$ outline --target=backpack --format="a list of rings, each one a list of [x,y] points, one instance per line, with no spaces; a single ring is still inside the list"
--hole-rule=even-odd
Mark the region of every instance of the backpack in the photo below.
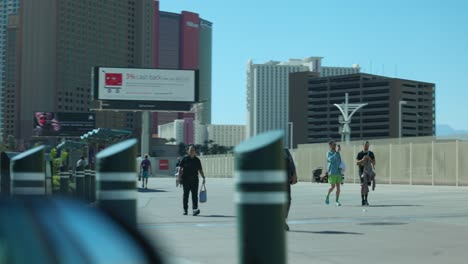
[[[141,166],[145,171],[149,169],[148,168],[150,164],[149,160],[146,159],[141,162]]]

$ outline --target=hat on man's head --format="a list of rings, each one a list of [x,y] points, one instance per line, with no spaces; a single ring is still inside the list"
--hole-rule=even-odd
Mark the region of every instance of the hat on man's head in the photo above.
[[[366,141],[363,142],[363,145],[369,144],[370,146],[370,142],[366,140]]]
[[[329,143],[329,145],[335,144],[337,142],[334,140],[330,140]]]

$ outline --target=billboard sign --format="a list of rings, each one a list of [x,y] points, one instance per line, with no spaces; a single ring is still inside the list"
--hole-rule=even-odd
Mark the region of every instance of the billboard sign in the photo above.
[[[148,101],[171,102],[178,102],[193,103],[197,101],[197,96],[198,70],[177,70],[155,69],[125,68],[117,68],[97,67],[95,70],[95,96],[97,100],[107,100],[148,102]]]
[[[80,136],[94,129],[95,129],[95,113],[75,113],[53,112],[34,112],[33,117],[33,135],[38,136],[57,136],[61,137],[68,136]]]

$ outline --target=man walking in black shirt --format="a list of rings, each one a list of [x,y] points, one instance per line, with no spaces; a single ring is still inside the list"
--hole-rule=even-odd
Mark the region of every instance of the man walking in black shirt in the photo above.
[[[365,172],[365,167],[371,168],[376,165],[375,164],[375,157],[373,152],[368,149],[370,145],[368,141],[364,141],[364,150],[358,153],[357,158],[356,156],[357,162],[358,167],[359,165],[359,175],[361,183],[361,188],[362,206],[367,206],[369,205],[368,200],[368,194],[369,190],[368,185],[369,187],[371,183],[372,182],[368,180],[368,175],[364,175],[370,172]]]
[[[191,145],[187,151],[188,155],[184,156],[180,162],[179,181],[183,186],[183,203],[184,215],[188,215],[188,200],[189,194],[191,191],[192,201],[193,216],[200,214],[200,210],[198,208],[198,196],[199,178],[198,174],[200,173],[203,179],[203,184],[205,184],[205,177],[203,172],[201,163],[198,157],[196,157],[196,151],[195,146]]]
[[[288,217],[291,205],[291,199],[292,201],[291,194],[291,185],[293,185],[297,183],[297,179],[296,170],[295,164],[291,154],[287,148],[284,148],[285,160],[286,164],[287,180],[287,204],[285,217],[285,230],[289,232],[289,226],[286,222],[286,220]]]

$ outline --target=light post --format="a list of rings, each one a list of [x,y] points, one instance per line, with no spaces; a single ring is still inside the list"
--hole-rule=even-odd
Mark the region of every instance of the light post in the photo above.
[[[399,138],[402,138],[402,105],[408,104],[407,103],[407,101],[400,100],[399,103]]]
[[[334,104],[340,111],[342,115],[342,118],[339,118],[339,122],[344,125],[343,126],[340,132],[342,139],[342,141],[344,137],[344,141],[348,144],[349,144],[350,140],[351,129],[349,125],[351,123],[351,119],[354,114],[360,109],[369,104],[366,103],[362,104],[349,104],[349,96],[347,92],[345,95],[345,103],[339,104]]]
[[[151,133],[150,135],[151,128],[150,128],[152,113],[146,110],[141,112],[141,156],[143,156],[150,153],[150,149]]]

